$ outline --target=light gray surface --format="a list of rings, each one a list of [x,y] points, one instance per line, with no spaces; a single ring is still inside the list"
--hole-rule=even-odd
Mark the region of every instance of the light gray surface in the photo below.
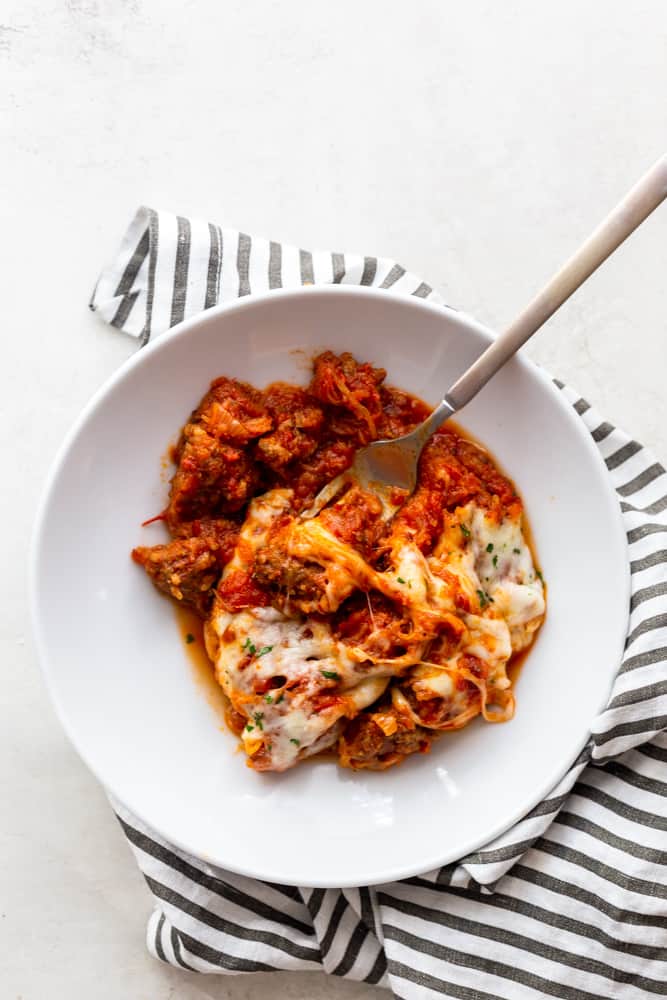
[[[377,991],[312,975],[209,980],[163,968],[146,956],[142,937],[150,900],[101,792],[68,746],[44,694],[31,645],[25,588],[26,550],[36,499],[55,449],[82,404],[135,345],[101,326],[85,309],[93,281],[136,205],[143,201],[301,244],[392,255],[443,289],[449,301],[494,327],[506,322],[664,147],[667,15],[662,1],[588,3],[472,2],[287,2],[165,3],[159,0],[6,0],[0,24],[0,97],[3,158],[1,221],[3,474],[2,682],[0,686],[0,998],[172,998],[367,998]],[[663,207],[537,337],[529,353],[666,458],[665,373],[667,213]]]

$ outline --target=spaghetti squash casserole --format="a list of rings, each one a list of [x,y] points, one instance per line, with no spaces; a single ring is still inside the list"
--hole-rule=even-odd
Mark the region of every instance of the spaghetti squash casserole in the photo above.
[[[183,429],[173,457],[176,467],[163,519],[172,539],[167,544],[135,548],[132,554],[158,588],[179,604],[194,609],[203,620],[206,645],[217,680],[226,695],[228,725],[240,739],[250,766],[259,771],[283,771],[324,750],[335,754],[342,767],[383,770],[417,751],[426,752],[437,734],[465,726],[478,715],[488,722],[508,721],[516,705],[507,665],[531,645],[545,617],[545,588],[524,533],[522,500],[485,450],[448,425],[429,441],[421,457],[417,488],[411,496],[396,490],[388,504],[351,483],[313,519],[301,517],[321,487],[350,466],[355,450],[376,439],[395,437],[412,429],[428,415],[429,408],[414,396],[385,384],[385,371],[346,354],[323,353],[315,358],[308,388],[277,382],[261,391],[231,377],[216,378]]]

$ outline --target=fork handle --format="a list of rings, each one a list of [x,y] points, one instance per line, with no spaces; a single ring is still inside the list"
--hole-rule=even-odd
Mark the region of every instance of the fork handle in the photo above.
[[[445,401],[455,411],[466,405],[483,387],[489,380],[577,289],[667,197],[667,155],[663,155],[627,194],[583,244],[504,332],[497,337],[493,342],[453,385],[446,394]]]

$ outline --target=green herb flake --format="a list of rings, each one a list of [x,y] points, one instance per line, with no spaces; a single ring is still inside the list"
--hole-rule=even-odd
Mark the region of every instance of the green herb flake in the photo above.
[[[255,727],[252,724],[248,723],[245,728],[247,732],[249,732],[253,731]]]
[[[497,567],[498,561],[498,556],[496,553],[493,557],[492,562],[494,567]]]
[[[187,644],[191,644],[195,642],[195,638],[193,634],[191,633],[187,633],[185,637],[185,641]]]
[[[242,650],[250,654],[251,656],[255,654],[256,648],[251,639],[248,636],[245,641],[241,647]]]
[[[321,670],[321,674],[328,680],[340,681],[340,675],[335,671]]]
[[[493,599],[484,591],[478,589],[476,592],[480,603],[480,607],[482,608],[486,607],[489,603],[493,603]]]
[[[494,544],[493,543],[489,543],[486,548],[487,553],[491,553],[492,552],[494,548]]]
[[[263,730],[263,725],[262,721],[264,716],[262,712],[253,713],[253,718],[256,725],[258,729]]]
[[[272,704],[274,700],[272,695],[271,694],[267,694],[264,699],[266,703],[271,704]]]
[[[465,538],[471,538],[471,534],[468,528],[464,524],[460,524],[459,526]]]
[[[272,651],[273,647],[274,646],[264,646],[257,654],[258,658],[263,656],[267,654]]]
[[[402,577],[398,576],[396,577],[397,581],[401,584],[405,584],[406,582]]]
[[[276,701],[276,705],[281,703],[284,699],[284,695],[282,692],[279,697],[278,697]]]
[[[519,554],[521,553],[521,550],[518,548],[513,548],[513,553],[518,555]]]
[[[543,584],[544,584],[544,579],[542,573],[538,568],[535,572],[537,577],[538,577]]]
[[[295,738],[291,738],[290,741],[293,744],[298,747],[299,745],[300,747],[300,740],[299,740]]]

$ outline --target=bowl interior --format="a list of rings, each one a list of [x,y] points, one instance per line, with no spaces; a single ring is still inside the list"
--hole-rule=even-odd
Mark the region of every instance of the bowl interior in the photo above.
[[[128,556],[133,545],[161,540],[160,525],[142,529],[139,523],[163,508],[168,486],[161,458],[213,376],[225,373],[262,385],[276,379],[306,382],[310,356],[319,349],[347,350],[388,370],[388,380],[435,404],[452,381],[485,347],[489,335],[469,318],[419,301],[358,289],[314,289],[271,295],[212,310],[178,328],[130,360],[91,402],[67,440],[53,470],[38,523],[33,554],[34,616],[40,655],[54,700],[70,737],[94,773],[124,804],[174,844],[228,869],[286,883],[323,886],[369,884],[422,872],[473,850],[516,820],[549,791],[579,751],[593,717],[605,701],[621,652],[627,618],[628,575],[618,507],[603,465],[583,424],[544,375],[524,359],[514,359],[463,412],[460,423],[489,447],[523,495],[548,588],[548,620],[518,679],[516,719],[498,727],[480,722],[437,741],[429,756],[418,755],[386,773],[350,773],[327,761],[308,763],[282,776],[250,772],[194,676],[170,603],[160,598]]]

